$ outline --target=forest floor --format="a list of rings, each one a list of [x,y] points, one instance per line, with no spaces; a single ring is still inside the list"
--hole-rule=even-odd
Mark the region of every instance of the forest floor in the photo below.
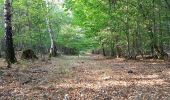
[[[25,61],[21,61],[17,64],[13,65],[11,69],[6,69],[4,59],[0,59],[0,100],[62,100],[170,100],[170,63],[158,60],[145,60],[141,61],[118,59],[107,59],[99,55],[87,55],[85,56],[63,56],[49,60]]]

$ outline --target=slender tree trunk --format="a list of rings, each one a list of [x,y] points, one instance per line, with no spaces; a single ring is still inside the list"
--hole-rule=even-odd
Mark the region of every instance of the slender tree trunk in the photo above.
[[[115,53],[114,52],[114,38],[113,31],[114,30],[110,29],[111,40],[110,41],[111,54],[111,57],[113,57]],[[111,28],[111,27],[110,26],[110,28]]]
[[[115,1],[111,0],[108,0],[109,5],[109,9],[108,13],[110,17],[110,23],[109,21],[110,30],[110,34],[111,38],[110,42],[111,54],[112,58],[113,57],[115,53],[114,52],[114,37],[113,32],[114,32],[112,24],[113,19],[112,12],[112,11],[114,7]]]
[[[135,35],[137,36],[135,36],[136,44],[136,50],[138,55],[139,53],[142,57],[143,58],[142,49],[141,45],[142,47],[141,43],[142,39],[141,41],[140,28],[139,21],[139,17],[138,17],[137,21],[136,25],[137,23],[137,31]]]
[[[136,26],[137,26],[136,29],[137,27],[136,31],[137,29],[136,36],[136,50],[138,55],[139,53],[142,57],[142,60],[144,58],[143,55],[142,40],[140,29],[141,29],[140,22],[141,24],[140,17],[139,13],[140,14],[140,9],[141,11],[142,9],[142,7],[140,7],[141,3],[140,4],[140,0],[137,0],[137,4],[138,8],[137,7],[138,11],[139,14],[137,15]]]
[[[122,56],[122,51],[120,45],[116,44],[115,46],[116,52],[116,57],[119,58]],[[119,35],[116,35],[115,40],[116,43],[118,43],[119,39]]]
[[[6,60],[8,64],[8,66],[9,68],[11,63],[15,63],[16,61],[16,60],[13,44],[13,40],[12,36],[13,38],[12,27],[11,20],[12,16],[11,9],[11,0],[5,0],[4,3],[4,13],[5,27],[5,35],[6,49]]]
[[[49,57],[53,56],[52,57],[58,56],[57,55],[57,51],[54,40],[54,34],[53,34],[51,25],[50,20],[48,15],[49,11],[49,7],[48,0],[46,0],[47,14],[46,19],[46,23],[48,28],[48,32],[50,36],[50,38],[51,44]]]
[[[132,37],[133,40],[132,41],[133,43],[132,44],[133,48],[131,53],[132,59],[136,59],[137,54],[136,53],[137,49],[136,44],[137,40],[136,42],[136,34],[134,34],[132,35],[133,39]]]
[[[159,45],[161,52],[164,52],[163,43],[162,39],[163,39],[162,26],[161,16],[161,12],[159,8]]]
[[[104,49],[104,44],[102,42],[102,48],[103,56],[106,56],[105,47]]]
[[[115,53],[114,52],[114,43],[111,43],[111,57],[113,57]]]
[[[151,49],[152,56],[154,56],[154,50],[155,46],[157,46],[155,34],[156,34],[156,23],[155,10],[155,0],[152,1],[153,5],[153,9],[152,7],[153,11],[153,16],[152,14],[153,19],[152,17],[153,22],[152,27],[151,38],[152,42]]]
[[[126,33],[125,31],[127,40],[128,46],[128,58],[131,58],[130,46],[130,42],[129,29],[129,19],[128,15],[129,13],[129,9],[128,0],[126,0],[127,4],[127,6],[126,13],[127,11],[126,20],[126,25],[125,23],[126,27]]]

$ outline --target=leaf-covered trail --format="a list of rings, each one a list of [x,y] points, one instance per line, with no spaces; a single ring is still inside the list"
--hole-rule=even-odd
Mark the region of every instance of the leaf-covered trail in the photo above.
[[[160,61],[126,61],[123,59],[106,59],[101,56],[97,55],[89,55],[87,56],[62,56],[58,58],[52,58],[52,60],[38,61],[33,63],[29,62],[23,62],[19,64],[14,65],[12,69],[5,69],[2,65],[0,72],[1,76],[0,81],[0,99],[18,99],[25,100],[29,99],[38,100],[73,100],[125,100],[143,100],[147,99],[152,100],[170,100],[170,64]]]

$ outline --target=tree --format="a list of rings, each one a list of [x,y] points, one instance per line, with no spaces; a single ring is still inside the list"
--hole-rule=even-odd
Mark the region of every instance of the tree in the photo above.
[[[5,0],[4,3],[4,14],[5,28],[5,36],[6,50],[6,61],[8,62],[8,66],[9,68],[11,63],[15,63],[16,61],[16,60],[13,44],[13,37],[12,39],[13,35],[12,28],[11,20],[12,16],[11,9],[11,4],[12,4],[11,0]]]
[[[162,58],[167,55],[165,51],[167,51],[169,46],[168,45],[170,41],[169,28],[169,21],[170,17],[169,8],[169,4],[170,4],[168,0],[141,0],[143,1],[137,0],[100,0],[102,1],[94,0],[66,0],[65,4],[67,8],[71,10],[73,14],[73,19],[74,25],[77,25],[84,29],[86,35],[91,36],[94,40],[98,39],[98,44],[102,45],[98,48],[102,51],[103,47],[105,52],[109,52],[110,56],[118,56],[116,57],[123,56],[129,58],[136,59],[136,57],[140,55],[143,57],[143,55],[149,55],[153,57]]]
[[[48,14],[49,16],[49,7],[48,0],[44,1],[46,2],[47,11],[46,22],[48,28],[48,32],[50,36],[51,45],[50,50],[50,57],[53,56],[53,57],[57,56],[57,50],[54,40],[54,36],[51,25],[50,20]]]

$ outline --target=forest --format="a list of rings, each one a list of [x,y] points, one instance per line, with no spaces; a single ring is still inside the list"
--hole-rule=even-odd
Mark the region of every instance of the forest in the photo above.
[[[170,100],[170,0],[0,0],[0,100]]]

